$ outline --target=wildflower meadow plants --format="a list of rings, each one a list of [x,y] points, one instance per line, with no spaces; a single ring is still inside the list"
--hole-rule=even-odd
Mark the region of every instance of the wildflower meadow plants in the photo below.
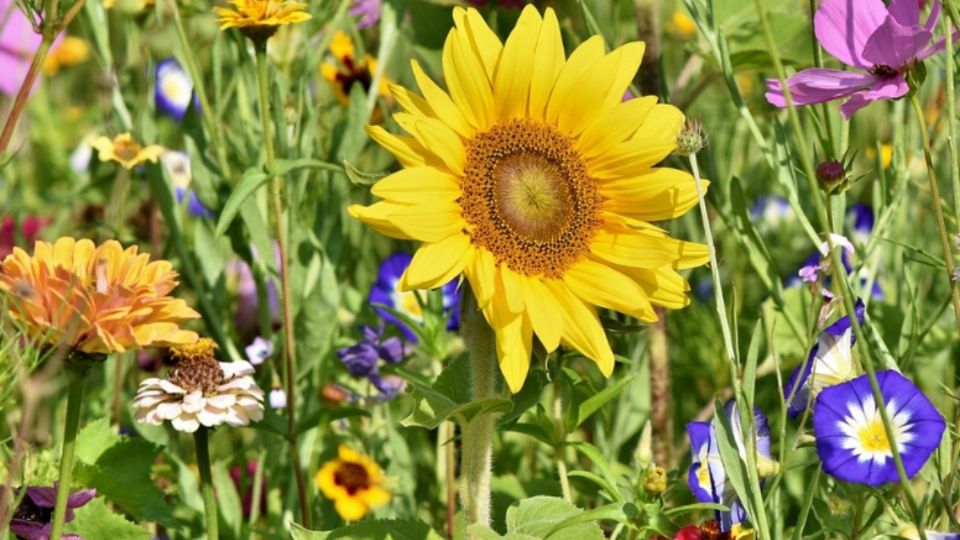
[[[0,538],[164,539],[655,539],[960,538],[960,271],[960,166],[957,89],[958,0],[634,0],[631,6],[606,0],[548,3],[411,0],[0,1]]]

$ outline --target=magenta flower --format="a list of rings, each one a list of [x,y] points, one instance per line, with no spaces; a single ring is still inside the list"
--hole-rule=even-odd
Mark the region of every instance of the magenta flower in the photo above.
[[[30,21],[15,4],[13,0],[0,0],[0,71],[4,74],[0,79],[0,93],[13,96],[18,92],[25,79],[34,54],[41,42],[41,36],[35,32]]]
[[[941,5],[939,0],[934,1],[928,19],[922,27],[919,22],[920,8],[917,0],[892,0],[888,8],[881,0],[826,0],[820,4],[814,19],[815,34],[822,47],[843,63],[861,71],[846,71],[823,68],[806,69],[789,78],[787,82],[795,105],[810,105],[850,97],[839,109],[845,118],[874,101],[901,98],[910,91],[905,75],[915,64],[942,50],[944,46],[944,39],[931,44],[934,28],[939,17]],[[766,99],[776,107],[787,107],[780,81],[769,78]]]
[[[380,20],[382,5],[382,0],[353,0],[349,13],[354,16],[360,17],[356,24],[356,28],[360,30],[374,26]]]

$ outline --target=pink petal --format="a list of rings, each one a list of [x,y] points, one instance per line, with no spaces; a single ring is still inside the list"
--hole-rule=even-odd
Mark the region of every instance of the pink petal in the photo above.
[[[875,79],[872,75],[861,73],[822,68],[812,68],[799,72],[788,79],[787,83],[795,105],[806,105],[820,103],[848,96],[859,90],[872,85]],[[778,107],[786,107],[786,101],[779,81],[774,79],[768,79],[768,92],[764,95],[770,103]]]
[[[892,0],[888,8],[889,15],[893,16],[900,24],[907,26],[914,26],[919,25],[919,3],[915,0]]]
[[[874,65],[883,65],[899,69],[914,61],[929,43],[932,37],[930,32],[917,26],[905,26],[896,21],[893,16],[888,16],[867,41],[863,50],[863,58],[869,61]]]
[[[862,56],[862,52],[868,39],[883,22],[887,14],[887,9],[881,0],[825,0],[818,9],[814,17],[815,33],[822,47],[845,64],[865,69],[872,67],[872,63],[865,60]]]
[[[937,22],[940,16],[941,4],[940,0],[935,0],[932,5],[930,14],[924,26],[924,28],[932,33]]]
[[[874,101],[895,99],[905,95],[909,92],[909,87],[903,75],[898,75],[895,77],[883,79],[878,79],[871,88],[854,94],[850,99],[841,106],[840,111],[843,115],[845,119],[849,119],[855,112]]]
[[[42,39],[40,35],[34,32],[30,22],[18,7],[13,5],[12,0],[0,0],[0,26],[0,74],[0,92],[10,95],[17,93],[26,76],[34,53],[39,46]]]
[[[916,59],[921,61],[933,55],[943,51],[945,48],[945,38],[940,38],[933,44],[922,51],[917,55]],[[960,30],[954,29],[952,37],[954,44],[960,43]]]

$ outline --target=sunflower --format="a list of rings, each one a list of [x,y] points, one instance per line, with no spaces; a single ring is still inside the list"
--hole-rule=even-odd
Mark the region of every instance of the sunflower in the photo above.
[[[595,307],[609,308],[651,323],[658,318],[653,306],[678,309],[688,304],[688,284],[677,271],[706,263],[707,246],[671,239],[664,230],[649,223],[678,217],[698,203],[695,183],[687,172],[655,166],[673,151],[684,119],[680,111],[649,96],[620,102],[641,61],[645,44],[634,41],[606,54],[602,36],[590,37],[566,59],[556,16],[549,7],[542,16],[528,5],[503,45],[475,9],[454,8],[455,28],[449,32],[442,55],[446,92],[430,79],[415,60],[411,65],[422,96],[398,86],[390,91],[403,109],[394,119],[410,136],[397,136],[375,126],[368,132],[406,168],[375,183],[371,193],[383,199],[369,206],[352,205],[348,212],[387,236],[422,242],[402,280],[403,289],[435,288],[463,273],[495,334],[500,368],[512,392],[520,391],[528,371],[534,333],[549,352],[564,343],[595,361],[604,375],[611,374],[615,360]]]
[[[297,24],[310,19],[311,15],[305,11],[307,4],[299,2],[284,0],[229,0],[234,9],[218,7],[213,9],[218,16],[221,30],[237,27],[248,37],[256,41],[262,41],[274,34],[279,26]]]
[[[358,61],[351,38],[343,32],[338,30],[334,33],[329,50],[341,67],[327,61],[321,65],[321,72],[323,76],[330,84],[336,98],[341,105],[346,106],[349,102],[349,95],[353,84],[360,84],[364,91],[369,92],[374,75],[377,69],[377,59],[368,54]],[[389,97],[390,80],[382,76],[377,89],[379,97]]]
[[[317,473],[315,483],[325,497],[334,501],[335,510],[345,521],[358,521],[372,509],[387,504],[391,494],[382,487],[383,473],[378,464],[369,457],[354,450],[345,445],[339,445],[338,458],[325,463]]]
[[[100,136],[91,142],[91,146],[98,151],[98,156],[101,161],[115,161],[128,170],[149,161],[155,164],[164,151],[164,147],[157,145],[150,145],[145,147],[135,140],[130,133],[123,133],[111,139],[105,136]]]
[[[32,257],[18,247],[0,265],[0,291],[4,291],[11,316],[21,322],[31,337],[44,343],[90,353],[108,354],[127,350],[188,344],[198,340],[197,333],[179,328],[180,323],[200,316],[182,301],[167,295],[177,284],[177,274],[168,261],[151,261],[148,254],[139,254],[136,245],[124,250],[118,242],[110,240],[96,247],[91,240],[62,237],[53,244],[37,241]]]

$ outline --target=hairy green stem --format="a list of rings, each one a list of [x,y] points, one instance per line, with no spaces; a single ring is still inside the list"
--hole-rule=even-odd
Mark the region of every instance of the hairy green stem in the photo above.
[[[76,441],[85,386],[89,376],[90,370],[89,366],[78,366],[66,368],[69,379],[67,405],[57,491],[50,538],[57,539],[61,537],[65,520],[67,505],[71,487]]]
[[[943,252],[947,275],[947,279],[956,319],[960,324],[960,292],[957,288],[954,278],[954,264],[949,235],[947,231],[942,209],[943,204],[941,199],[932,156],[931,144],[927,127],[921,104],[914,93],[910,99],[918,123],[927,171],[927,175],[933,201],[933,208],[937,223],[938,234]]]
[[[492,451],[495,425],[495,415],[481,413],[462,425],[461,474],[464,480],[460,488],[467,526],[475,524],[489,527],[490,521]],[[495,397],[495,386],[497,359],[494,333],[484,318],[471,291],[468,287],[464,292],[462,307],[462,332],[466,349],[469,353],[471,372],[471,400],[476,401]]]
[[[208,428],[201,426],[194,434],[198,468],[201,482],[201,492],[204,506],[207,536],[207,540],[217,540],[219,527],[217,506],[213,488],[208,439]]]
[[[568,469],[564,459],[564,452],[565,446],[562,444],[555,444],[553,450],[558,475],[561,487],[561,492],[565,501],[572,503],[572,497],[568,473]],[[562,430],[563,422],[563,411],[559,391],[555,390],[553,399],[554,403],[554,421],[558,431]]]
[[[270,177],[273,213],[280,260],[281,300],[283,316],[284,351],[289,443],[300,505],[302,524],[309,529],[310,523],[309,502],[300,457],[295,417],[296,405],[296,353],[294,335],[294,321],[289,277],[287,232],[283,218],[283,198],[284,185],[277,175],[269,105],[269,89],[265,40],[256,44],[256,54],[260,103],[260,110],[268,173]],[[265,258],[271,254],[262,254]]]

